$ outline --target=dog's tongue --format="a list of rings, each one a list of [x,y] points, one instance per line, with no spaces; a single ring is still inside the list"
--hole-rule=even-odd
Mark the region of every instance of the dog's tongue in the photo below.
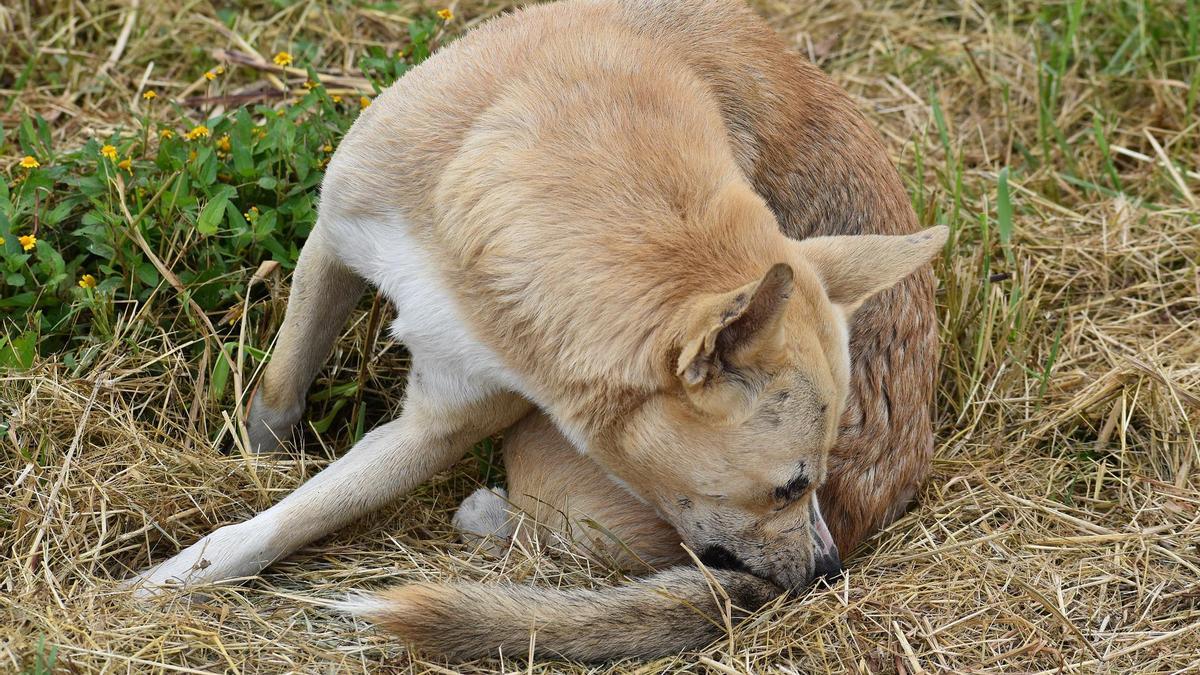
[[[822,549],[821,553],[831,556],[838,556],[837,548],[820,509],[819,501],[814,493],[812,500],[812,516],[815,533]]]

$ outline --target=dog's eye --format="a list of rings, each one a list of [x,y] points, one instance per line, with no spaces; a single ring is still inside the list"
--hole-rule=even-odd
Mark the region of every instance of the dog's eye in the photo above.
[[[789,481],[786,485],[774,489],[773,496],[776,501],[782,502],[786,504],[797,500],[807,492],[810,486],[810,481],[808,476],[802,472]]]

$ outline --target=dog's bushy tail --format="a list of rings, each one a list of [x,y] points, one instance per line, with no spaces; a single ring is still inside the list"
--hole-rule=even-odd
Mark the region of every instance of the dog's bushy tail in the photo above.
[[[508,584],[456,583],[425,583],[398,586],[375,594],[355,596],[340,604],[340,608],[377,624],[415,646],[456,659],[479,658],[502,650],[507,656],[525,656],[533,643],[537,653],[584,661],[600,661],[627,658],[648,659],[706,646],[726,633],[726,603],[699,568],[679,566],[621,586],[597,590],[555,589]],[[758,577],[737,571],[711,570],[707,573],[721,585],[732,606],[731,621],[736,622],[781,594],[780,588]]]

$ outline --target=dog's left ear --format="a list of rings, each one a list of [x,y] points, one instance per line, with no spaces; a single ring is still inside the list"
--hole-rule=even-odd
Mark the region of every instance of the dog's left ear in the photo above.
[[[711,413],[735,417],[746,407],[750,391],[736,378],[724,377],[728,369],[750,366],[780,345],[783,337],[780,319],[794,288],[794,271],[789,265],[780,262],[767,270],[762,278],[729,292],[702,296],[695,299],[687,311],[676,372],[696,407]]]
[[[908,235],[865,235],[814,237],[800,241],[796,245],[803,258],[809,262],[821,280],[831,301],[841,306],[848,315],[873,295],[896,284],[934,257],[944,244],[948,235],[948,227],[938,226]]]

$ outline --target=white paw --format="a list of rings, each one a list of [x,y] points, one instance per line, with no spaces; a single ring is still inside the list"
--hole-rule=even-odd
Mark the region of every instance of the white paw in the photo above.
[[[270,542],[272,538],[261,525],[249,521],[220,528],[161,564],[151,568],[124,582],[124,587],[133,589],[134,596],[140,598],[153,596],[173,588],[186,588],[253,576],[274,561],[278,554]]]
[[[509,540],[515,532],[515,522],[508,509],[507,494],[503,488],[480,488],[463,500],[452,519],[453,525],[459,530],[462,541],[467,544],[479,546],[492,555],[501,555],[508,546]]]

